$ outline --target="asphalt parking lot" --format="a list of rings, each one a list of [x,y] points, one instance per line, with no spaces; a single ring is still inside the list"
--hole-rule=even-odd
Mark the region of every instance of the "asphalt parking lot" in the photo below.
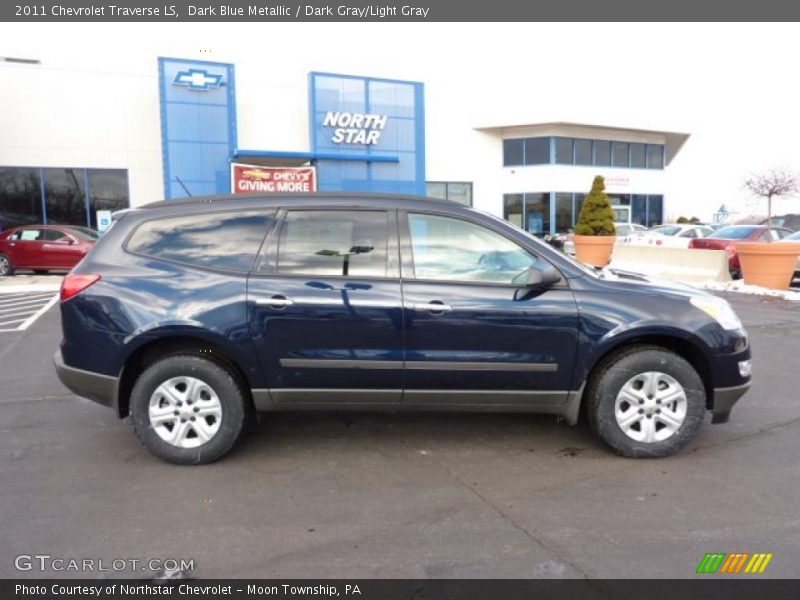
[[[49,310],[26,330],[0,334],[0,577],[80,576],[69,572],[16,571],[13,558],[23,553],[82,559],[149,558],[194,559],[194,577],[497,578],[517,577],[690,578],[706,552],[774,552],[766,577],[797,577],[800,560],[800,398],[800,304],[756,297],[728,296],[750,331],[755,359],[754,388],[738,405],[729,424],[713,426],[708,422],[695,442],[677,456],[659,460],[632,460],[615,457],[583,427],[571,428],[545,416],[503,415],[301,413],[269,415],[230,456],[213,466],[177,467],[160,462],[140,445],[127,422],[117,420],[109,410],[72,395],[58,382],[50,362],[61,333],[57,307]]]

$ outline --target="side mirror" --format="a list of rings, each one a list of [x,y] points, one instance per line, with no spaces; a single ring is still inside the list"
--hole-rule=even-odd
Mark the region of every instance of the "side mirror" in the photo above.
[[[513,283],[526,287],[543,288],[553,285],[561,281],[561,276],[557,269],[548,263],[542,260],[538,260],[515,278]]]

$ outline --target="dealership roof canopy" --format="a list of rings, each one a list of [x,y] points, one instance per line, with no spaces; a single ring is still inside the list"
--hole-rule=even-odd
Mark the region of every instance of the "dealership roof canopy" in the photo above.
[[[615,126],[596,125],[572,122],[554,121],[542,123],[499,125],[475,127],[476,130],[500,136],[504,139],[520,137],[553,136],[599,139],[605,139],[622,141],[665,144],[665,163],[669,164],[681,149],[691,134],[686,133]]]
[[[304,152],[288,151],[252,150],[238,148],[234,150],[232,158],[236,161],[254,165],[271,166],[300,166],[318,160],[357,161],[398,163],[399,159],[396,155],[363,153]]]

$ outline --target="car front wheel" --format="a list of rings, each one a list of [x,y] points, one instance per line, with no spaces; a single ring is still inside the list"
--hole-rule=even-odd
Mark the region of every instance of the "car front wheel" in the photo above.
[[[13,263],[11,261],[9,257],[4,254],[0,254],[0,276],[8,276],[13,275],[14,271]]]
[[[241,389],[232,373],[215,362],[195,355],[181,354],[164,358],[147,368],[138,378],[131,393],[130,411],[137,436],[150,451],[166,461],[179,464],[203,464],[213,462],[227,453],[240,437],[245,421],[245,400]]]
[[[663,457],[674,453],[693,439],[702,423],[706,408],[706,397],[704,385],[696,370],[681,356],[662,348],[650,346],[638,346],[620,352],[601,364],[588,389],[588,416],[593,431],[618,453],[628,457]]]

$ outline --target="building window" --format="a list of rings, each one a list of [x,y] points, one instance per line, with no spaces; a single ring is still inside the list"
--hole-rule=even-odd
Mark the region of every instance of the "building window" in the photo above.
[[[550,193],[524,193],[525,211],[525,229],[535,235],[542,235],[550,233],[551,229],[550,225],[551,221],[550,216]]]
[[[524,164],[524,139],[508,139],[503,141],[503,162],[504,166],[520,166]]]
[[[0,167],[0,230],[28,224],[43,223],[43,209],[41,191],[41,169],[35,168]]]
[[[660,145],[647,144],[647,169],[663,169],[664,162],[663,157],[664,146]]]
[[[129,207],[128,182],[127,171],[119,169],[103,169],[101,170],[88,170],[89,198],[90,204],[89,211],[90,227],[97,229],[97,210],[103,210],[116,211]]]
[[[550,137],[538,137],[536,138],[529,138],[525,139],[525,165],[549,164],[551,162],[550,149]]]
[[[616,167],[629,167],[629,144],[625,142],[613,142],[612,147],[612,165]]]
[[[572,165],[574,162],[574,157],[573,138],[556,137],[555,140],[555,160],[556,164],[565,164]]]
[[[630,164],[631,168],[645,168],[646,164],[646,159],[645,144],[635,143],[630,144]]]
[[[660,169],[664,169],[664,146],[660,144],[649,144],[592,139],[577,139],[565,137],[534,137],[530,138],[508,139],[503,141],[503,158],[505,166],[512,166],[554,164],[588,166]]]
[[[566,233],[573,225],[573,193],[555,193],[555,231],[558,233]]]
[[[549,233],[551,228],[550,207],[550,193],[527,193],[523,194],[504,194],[504,218],[514,224],[536,235],[543,235]]]
[[[607,141],[596,140],[594,143],[594,164],[598,166],[611,166],[611,142]]]
[[[647,198],[647,226],[652,227],[663,223],[663,195],[649,195]]]
[[[634,223],[645,226],[647,225],[647,197],[644,195],[633,194],[632,197],[632,201],[631,222]]]
[[[586,194],[567,192],[536,192],[538,193],[504,194],[504,219],[536,235],[542,235],[550,233],[563,233],[574,227],[579,217]],[[663,195],[619,194],[609,195],[614,210],[616,222],[625,223],[631,222],[649,227],[663,223]]]
[[[504,194],[504,219],[521,228],[524,228],[522,219],[524,202],[523,194]]]
[[[592,141],[585,139],[577,139],[574,141],[575,149],[575,165],[593,165],[592,148]]]
[[[88,226],[88,214],[85,179],[85,169],[44,169],[44,182],[47,223],[67,225],[66,224]]]
[[[96,227],[96,210],[117,210],[129,207],[128,175],[126,170],[114,169],[50,168],[28,167],[0,167],[0,228],[6,229],[22,225],[45,223]]]
[[[454,201],[467,206],[473,206],[472,182],[426,182],[426,193],[428,197]]]

